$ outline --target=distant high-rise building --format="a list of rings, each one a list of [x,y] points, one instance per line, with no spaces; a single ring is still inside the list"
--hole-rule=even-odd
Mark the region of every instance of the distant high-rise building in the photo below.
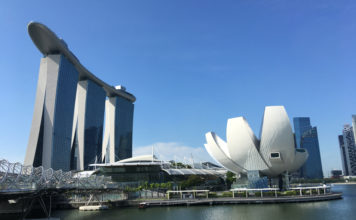
[[[352,115],[352,121],[353,135],[355,139],[356,137],[356,115]],[[355,144],[356,146],[356,141]]]
[[[339,141],[343,165],[343,169],[344,175],[348,176],[351,175],[356,175],[356,146],[353,127],[347,124],[346,126],[345,124],[342,133],[342,139],[340,135],[339,137]]]
[[[307,149],[307,150],[309,154],[309,158],[308,159],[301,169],[302,169],[302,174],[304,178],[315,179],[322,179],[323,175],[321,159],[319,147],[317,128],[316,127],[312,127],[311,129],[303,133],[303,134],[301,138],[301,148]]]
[[[349,174],[349,172],[347,162],[348,160],[346,156],[346,151],[344,143],[344,139],[343,135],[339,135],[338,137],[340,149],[341,156],[342,162],[342,167],[344,175],[348,176]]]
[[[303,133],[311,129],[312,127],[310,122],[310,118],[308,117],[294,117],[293,120],[295,135],[296,148],[301,148],[300,144],[301,138],[302,137]]]
[[[297,117],[293,118],[295,134],[296,143],[296,147],[305,149],[309,152],[309,157],[306,162],[301,169],[300,172],[301,177],[312,179],[322,179],[323,175],[321,159],[318,139],[317,128],[311,126],[309,117]]]

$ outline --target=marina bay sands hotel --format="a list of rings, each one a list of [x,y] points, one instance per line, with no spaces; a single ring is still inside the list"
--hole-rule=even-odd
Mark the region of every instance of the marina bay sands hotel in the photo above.
[[[107,162],[111,163],[132,156],[132,142],[133,116],[135,97],[122,86],[112,87],[98,78],[84,67],[70,50],[65,42],[44,25],[36,22],[31,22],[28,26],[29,35],[34,43],[43,55],[41,59],[32,125],[24,164],[49,168],[67,170],[86,170],[89,164],[94,163]]]

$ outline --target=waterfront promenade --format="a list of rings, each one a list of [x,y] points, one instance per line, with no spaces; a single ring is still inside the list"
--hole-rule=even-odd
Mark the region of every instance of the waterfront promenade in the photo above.
[[[71,219],[93,220],[98,219],[114,220],[121,219],[138,219],[155,220],[159,219],[182,220],[214,220],[218,219],[235,220],[255,219],[274,220],[301,220],[323,220],[346,219],[353,219],[356,214],[355,206],[356,204],[356,185],[338,185],[332,188],[334,192],[342,192],[342,199],[314,202],[278,203],[258,204],[250,203],[252,204],[231,205],[227,204],[223,205],[191,205],[187,206],[183,205],[171,206],[157,206],[153,208],[149,208],[142,210],[138,210],[137,206],[114,208],[109,210],[97,212],[84,212],[76,209],[58,210],[53,211],[53,216],[62,220]],[[215,199],[223,200],[226,198],[214,198]]]
[[[234,197],[236,198],[228,197],[209,198],[181,199],[168,199],[162,198],[148,199],[150,198],[142,199],[126,199],[114,201],[92,201],[91,204],[94,205],[106,205],[112,208],[125,207],[139,207],[140,204],[144,204],[145,207],[149,207],[182,206],[186,206],[205,205],[212,206],[210,205],[247,204],[267,204],[290,203],[315,202],[342,199],[342,193],[337,192],[333,193],[324,194],[316,195],[302,195],[304,196],[297,195],[291,196],[269,197],[247,197]],[[85,201],[77,202],[79,201],[67,201],[64,203],[57,203],[54,205],[58,208],[78,208],[81,206],[85,205]]]
[[[260,204],[283,203],[291,203],[310,202],[325,201],[329,200],[342,199],[342,193],[332,193],[324,195],[316,195],[296,196],[272,197],[264,197],[262,198],[258,197],[238,198],[212,198],[190,199],[186,199],[164,200],[129,200],[127,206],[137,206],[141,203],[146,203],[147,207],[168,206],[180,206],[203,205],[215,205],[238,204]]]

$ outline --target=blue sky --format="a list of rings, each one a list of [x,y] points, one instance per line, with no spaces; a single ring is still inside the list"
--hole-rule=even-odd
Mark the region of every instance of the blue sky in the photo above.
[[[254,131],[258,136],[265,105],[284,105],[290,117],[305,116],[311,117],[312,124],[318,127],[321,154],[325,175],[331,168],[341,168],[340,155],[337,138],[344,124],[351,122],[351,115],[356,113],[355,91],[356,69],[356,4],[352,1],[281,1],[277,0],[255,1],[132,1],[62,1],[58,2],[40,1],[1,1],[0,6],[0,72],[1,76],[0,99],[0,158],[23,162],[31,124],[39,66],[41,55],[27,34],[26,26],[30,20],[42,22],[64,39],[83,65],[102,79],[112,85],[123,85],[136,96],[134,126],[134,149],[138,153],[152,145],[159,145],[159,149],[184,149],[188,157],[195,152],[194,157],[206,159],[207,155],[203,153],[204,133],[214,131],[224,138],[227,118],[245,116]]]

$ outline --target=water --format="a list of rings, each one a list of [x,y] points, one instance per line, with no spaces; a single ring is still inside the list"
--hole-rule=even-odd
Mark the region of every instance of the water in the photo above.
[[[129,220],[134,219],[157,220],[161,219],[178,220],[223,220],[228,219],[241,220],[245,219],[282,220],[286,219],[288,220],[301,219],[305,220],[310,219],[314,220],[335,219],[356,219],[356,185],[338,185],[333,187],[333,191],[343,192],[343,199],[339,200],[307,203],[275,204],[241,205],[200,206],[180,207],[165,207],[149,208],[142,210],[135,208],[123,208],[104,211],[90,212],[80,212],[77,210],[59,210],[53,213],[53,217],[58,217],[62,220],[71,219],[81,219],[89,220],[93,219],[108,220]]]

